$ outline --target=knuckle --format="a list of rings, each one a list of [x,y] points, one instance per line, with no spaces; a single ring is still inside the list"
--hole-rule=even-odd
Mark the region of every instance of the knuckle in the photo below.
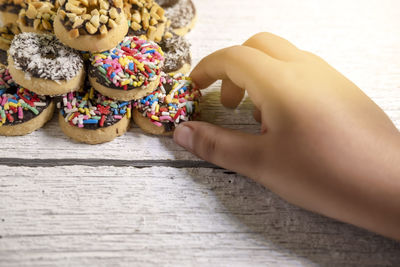
[[[197,131],[194,136],[194,140],[196,140],[194,147],[195,153],[201,158],[205,160],[213,162],[212,161],[214,160],[217,149],[217,141],[215,137],[216,135],[213,130],[205,129],[202,131]]]

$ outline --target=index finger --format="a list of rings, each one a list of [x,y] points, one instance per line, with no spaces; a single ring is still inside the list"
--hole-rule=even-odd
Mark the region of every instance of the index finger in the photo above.
[[[277,94],[276,90],[270,90],[273,88],[279,88],[279,81],[283,80],[286,73],[285,63],[270,56],[254,48],[243,46],[235,46],[223,49],[215,52],[202,59],[198,65],[194,69],[190,75],[198,88],[202,89],[207,87],[217,80],[224,79],[228,79],[240,88],[247,90],[250,97],[255,105],[260,109],[266,95],[268,99],[272,100],[277,98]]]

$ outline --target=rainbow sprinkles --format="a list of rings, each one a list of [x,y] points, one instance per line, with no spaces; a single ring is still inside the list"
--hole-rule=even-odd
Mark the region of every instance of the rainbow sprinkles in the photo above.
[[[164,60],[164,54],[160,47],[155,43],[134,37],[125,37],[125,39],[115,48],[105,52],[92,54],[91,65],[89,72],[89,76],[96,77],[98,83],[110,88],[116,89],[129,90],[148,85],[151,82],[157,80],[161,72]]]
[[[187,77],[181,74],[177,74],[174,76],[163,74],[160,80],[160,86],[153,92],[140,100],[134,101],[133,105],[143,116],[148,118],[153,124],[159,127],[164,126],[167,131],[173,130],[179,123],[194,119],[200,113],[199,100],[201,96],[201,93],[193,84],[190,77]]]
[[[66,122],[68,122],[71,126],[75,126],[79,128],[92,129],[96,129],[110,126],[120,121],[125,115],[129,119],[131,116],[131,103],[127,101],[116,101],[105,96],[95,91],[93,87],[88,90],[81,89],[77,92],[72,92],[62,96],[62,100],[56,104],[59,109]]]
[[[5,125],[13,125],[25,122],[35,117],[48,106],[50,102],[50,97],[40,96],[30,91],[15,84],[9,73],[8,69],[3,69],[3,67],[0,71],[0,126]]]

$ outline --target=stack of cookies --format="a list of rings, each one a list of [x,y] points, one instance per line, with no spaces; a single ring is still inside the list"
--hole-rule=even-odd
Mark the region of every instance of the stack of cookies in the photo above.
[[[193,85],[189,77],[183,75],[190,70],[190,46],[183,36],[193,27],[196,18],[194,5],[190,0],[172,1],[134,0],[78,0],[30,1],[2,0],[0,4],[0,15],[5,26],[0,29],[0,60],[5,66],[0,67],[0,135],[24,135],[42,127],[52,116],[55,105],[59,110],[59,124],[65,134],[77,141],[92,144],[97,144],[110,141],[126,132],[132,119],[147,133],[163,135],[171,135],[178,124],[195,118],[198,114],[200,93]],[[179,15],[183,20],[176,19]]]

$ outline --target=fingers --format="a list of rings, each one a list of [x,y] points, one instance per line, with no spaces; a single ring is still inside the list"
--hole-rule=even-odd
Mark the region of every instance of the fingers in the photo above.
[[[261,119],[262,119],[260,110],[259,109],[255,107],[253,112],[253,116],[256,121],[260,123],[261,123]]]
[[[239,87],[235,85],[232,81],[228,80],[224,80],[222,81],[221,92],[221,104],[228,108],[235,108],[239,105],[243,98],[245,94],[245,91]]]
[[[267,93],[269,99],[273,100],[272,91],[267,90],[272,87],[279,88],[279,84],[284,80],[287,74],[287,69],[284,62],[275,59],[256,49],[243,46],[234,46],[217,51],[202,59],[198,65],[194,69],[190,75],[196,84],[201,89],[206,88],[218,79],[229,80],[238,87],[247,90],[256,107],[260,107]]]
[[[272,57],[284,61],[293,61],[301,59],[305,57],[304,53],[287,40],[271,33],[262,32],[255,35],[246,41],[243,45],[257,49],[262,52],[267,54]]]
[[[226,129],[210,124],[203,122],[187,122],[175,128],[174,139],[175,142],[201,158],[224,168],[232,170],[250,176],[255,173],[255,169],[260,160],[261,151],[266,149],[262,147],[262,142],[259,136],[247,134],[240,132]]]

